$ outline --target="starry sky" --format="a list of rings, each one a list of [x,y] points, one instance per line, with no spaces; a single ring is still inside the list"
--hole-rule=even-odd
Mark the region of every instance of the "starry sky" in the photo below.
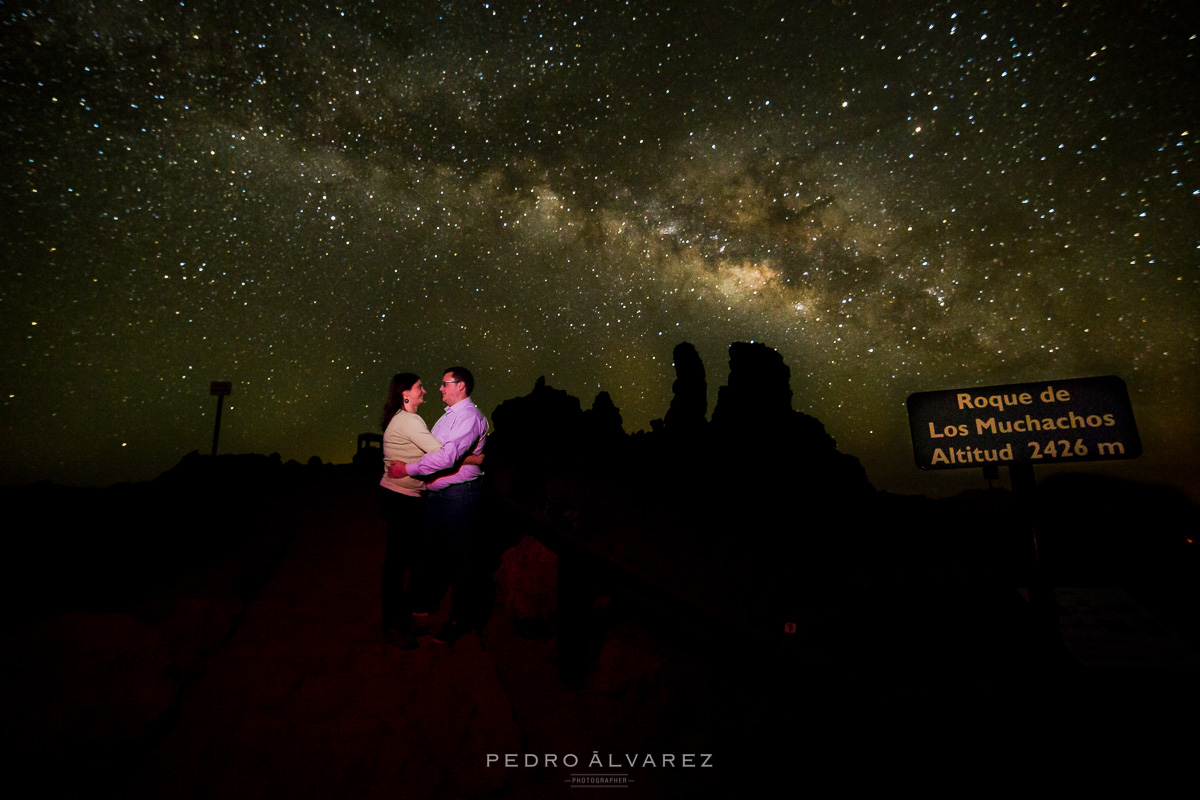
[[[113,2],[0,5],[0,135],[3,145],[0,289],[0,480],[102,484],[153,477],[191,450],[209,451],[215,407],[209,381],[233,381],[223,414],[221,449],[348,462],[358,433],[375,430],[389,375],[411,369],[433,384],[450,363],[472,367],[482,409],[529,391],[539,375],[589,403],[600,389],[609,391],[631,433],[667,411],[673,346],[690,340],[705,360],[712,403],[726,376],[728,343],[750,339],[778,348],[791,368],[795,407],[820,418],[843,450],[859,457],[877,488],[940,494],[983,483],[977,472],[920,473],[914,466],[904,401],[912,392],[1116,373],[1128,383],[1146,454],[1138,460],[1088,466],[1138,480],[1164,480],[1199,496],[1200,177],[1197,162],[1200,30],[1187,2],[592,2]],[[432,423],[441,409],[433,397],[423,410]]]

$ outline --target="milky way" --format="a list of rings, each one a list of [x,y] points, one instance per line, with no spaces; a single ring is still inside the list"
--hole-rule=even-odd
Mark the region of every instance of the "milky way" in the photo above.
[[[222,450],[348,461],[358,432],[374,430],[389,375],[411,369],[432,381],[451,363],[475,369],[481,408],[529,391],[538,375],[590,403],[600,389],[610,392],[632,432],[667,410],[674,344],[690,340],[706,360],[712,399],[726,374],[726,347],[734,340],[760,340],[778,349],[792,368],[795,407],[820,417],[845,451],[860,457],[877,487],[936,492],[980,482],[977,475],[923,475],[913,467],[903,400],[914,391],[1111,374],[1128,381],[1147,454],[1116,473],[1197,487],[1200,177],[1196,163],[1197,27],[1186,3],[592,3],[264,3],[5,3],[1,10],[4,217],[2,281],[3,479],[100,483],[154,476],[190,449],[208,450],[215,405],[209,381],[235,383],[223,416]]]

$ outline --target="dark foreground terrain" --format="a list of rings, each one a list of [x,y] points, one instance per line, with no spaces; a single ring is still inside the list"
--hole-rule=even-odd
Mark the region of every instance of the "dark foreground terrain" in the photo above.
[[[737,538],[666,526],[603,536],[598,523],[494,500],[489,526],[499,545],[495,609],[486,628],[447,647],[422,638],[420,650],[404,653],[381,644],[378,582],[384,546],[372,475],[346,467],[281,465],[263,457],[192,458],[151,484],[82,491],[45,486],[6,490],[8,502],[40,520],[8,535],[2,651],[3,728],[11,781],[37,787],[39,796],[118,796],[171,798],[560,797],[584,791],[622,791],[633,797],[767,796],[781,792],[912,786],[941,793],[1010,779],[1028,769],[1084,770],[1076,756],[1119,752],[1194,725],[1196,702],[1194,555],[1173,537],[1134,549],[1117,537],[1045,536],[1045,560],[1059,578],[1059,615],[1065,646],[1048,644],[1023,594],[1023,544],[1001,534],[955,548],[951,523],[988,505],[1002,517],[1004,494],[939,501],[879,495],[886,531],[840,530],[860,539],[855,563],[790,571],[765,569]],[[603,566],[560,574],[559,554],[575,535]],[[1147,495],[1109,485],[1109,517]],[[1096,488],[1066,483],[1046,490],[1077,499]],[[814,588],[780,587],[780,574],[807,578]],[[1163,755],[1151,774],[1163,776],[1174,762]],[[560,592],[559,576],[587,586]],[[585,602],[566,613],[563,597]]]

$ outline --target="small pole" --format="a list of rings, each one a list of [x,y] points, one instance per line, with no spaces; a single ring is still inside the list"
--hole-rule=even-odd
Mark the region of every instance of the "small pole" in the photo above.
[[[210,395],[218,396],[211,455],[215,457],[217,455],[219,438],[220,425],[222,413],[224,396],[231,394],[232,382],[211,382],[210,387]]]
[[[218,448],[220,424],[222,414],[224,395],[218,395],[211,454],[214,458],[217,454]]]
[[[1052,660],[1057,660],[1062,651],[1063,643],[1058,617],[1058,607],[1054,590],[1048,579],[1039,557],[1035,519],[1034,490],[1035,485],[1033,465],[1028,463],[1016,463],[1008,465],[1014,498],[1017,502],[1020,515],[1028,525],[1031,548],[1030,600],[1041,643]]]
[[[983,472],[988,488],[990,494],[993,488],[993,481],[999,480],[999,466],[994,463],[989,463],[984,465]]]

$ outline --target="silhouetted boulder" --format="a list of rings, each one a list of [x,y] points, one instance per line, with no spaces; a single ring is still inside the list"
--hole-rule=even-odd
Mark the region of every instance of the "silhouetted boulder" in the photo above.
[[[505,401],[494,410],[492,417],[495,429],[488,439],[488,455],[500,458],[518,457],[523,461],[546,463],[560,459],[564,456],[561,448],[548,446],[547,440],[566,441],[582,429],[583,413],[579,399],[570,395],[565,391],[548,386],[543,375],[537,381],[530,394]]]
[[[607,391],[601,391],[595,398],[591,409],[583,412],[583,424],[588,445],[602,448],[612,445],[625,437],[621,414]]]
[[[707,405],[707,385],[704,365],[694,346],[683,341],[674,348],[673,359],[676,376],[673,386],[674,394],[664,420],[665,429],[674,434],[686,435],[695,433],[702,429],[706,423]]]
[[[584,419],[579,399],[547,385],[544,376],[538,379],[532,392],[526,396],[505,400],[492,413],[494,432],[487,438],[487,471],[501,491],[522,502],[537,503],[544,495],[546,479],[551,475],[576,465],[593,454],[582,452],[579,443],[584,436]]]
[[[719,389],[717,402],[712,419],[714,424],[729,426],[748,423],[753,419],[756,425],[784,418],[791,410],[792,391],[790,385],[790,370],[776,350],[759,343],[734,342],[729,349],[729,375],[727,384]]]
[[[770,614],[789,615],[803,607],[815,626],[830,625],[859,607],[854,589],[863,561],[859,555],[875,525],[873,490],[857,458],[838,452],[836,443],[817,419],[792,409],[790,370],[779,353],[762,344],[736,343],[730,347],[730,374],[710,423],[705,421],[706,376],[696,350],[685,342],[676,349],[675,397],[666,419],[651,421],[652,434],[623,436],[619,413],[608,394],[600,393],[590,411],[582,412],[578,400],[539,381],[529,395],[504,402],[494,413],[495,432],[488,442],[488,472],[500,494],[538,513],[558,529],[619,561],[676,586],[702,586]]]
[[[836,442],[820,421],[791,407],[790,370],[779,353],[763,344],[739,342],[730,345],[730,371],[728,383],[720,388],[712,423],[722,441],[739,442],[737,450],[727,454],[726,465],[764,487],[780,488],[786,484],[793,493],[808,494],[833,493],[820,504],[829,507],[840,497],[873,491],[858,459],[838,452]]]
[[[763,344],[740,342],[731,344],[729,381],[721,387],[703,452],[685,452],[685,459],[708,467],[708,471],[691,472],[695,485],[691,515],[707,527],[720,531],[738,525],[750,546],[763,548],[781,564],[788,564],[784,584],[800,585],[831,580],[838,561],[844,562],[859,531],[871,525],[868,518],[874,492],[858,459],[839,452],[836,443],[818,419],[793,409],[789,367],[778,352]]]

